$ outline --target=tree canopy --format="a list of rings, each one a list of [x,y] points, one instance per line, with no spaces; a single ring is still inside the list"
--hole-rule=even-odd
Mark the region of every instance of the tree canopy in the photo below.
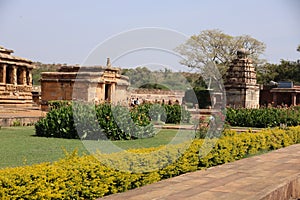
[[[274,82],[285,81],[291,81],[295,83],[296,84],[300,84],[300,60],[294,61],[282,60],[281,59],[280,64],[275,64],[267,63],[261,66],[257,73],[258,83],[265,84],[269,84],[270,81],[276,81]],[[298,45],[297,49],[300,53],[300,45]]]
[[[266,62],[259,57],[262,55],[266,48],[264,43],[257,40],[248,35],[237,36],[233,36],[226,34],[219,30],[214,29],[212,30],[205,30],[196,35],[191,36],[187,41],[176,48],[175,50],[185,58],[181,60],[181,64],[185,65],[192,68],[197,68],[203,73],[208,73],[207,70],[205,72],[205,66],[209,63],[213,63],[217,65],[222,77],[224,77],[228,66],[231,61],[236,57],[236,53],[238,49],[244,48],[249,54],[249,56],[253,61],[255,65],[260,64]]]
[[[146,67],[138,67],[134,69],[122,69],[122,74],[128,76],[129,78],[131,88],[143,88],[152,89],[173,90],[186,90],[186,89],[191,87],[185,76],[182,75],[181,72],[173,72],[169,69],[165,68],[158,71],[152,71],[150,70]]]

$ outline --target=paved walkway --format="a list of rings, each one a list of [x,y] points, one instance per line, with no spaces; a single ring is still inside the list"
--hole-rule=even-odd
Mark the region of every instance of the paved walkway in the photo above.
[[[203,170],[186,174],[152,184],[123,193],[111,195],[101,199],[110,200],[187,200],[212,200],[216,199],[237,200],[247,199],[248,200],[269,200],[300,199],[300,144],[297,144],[265,154],[248,158]]]

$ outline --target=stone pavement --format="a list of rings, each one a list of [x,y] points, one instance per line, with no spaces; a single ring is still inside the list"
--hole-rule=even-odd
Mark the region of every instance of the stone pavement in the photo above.
[[[211,200],[218,199],[235,200],[279,200],[300,199],[300,144],[297,144],[261,155],[248,158],[214,167],[204,170],[189,173],[176,177],[172,178],[119,194],[115,194],[102,198],[106,200],[187,200]]]

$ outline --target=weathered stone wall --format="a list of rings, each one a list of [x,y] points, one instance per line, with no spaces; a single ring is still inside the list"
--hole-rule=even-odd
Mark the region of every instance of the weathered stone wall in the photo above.
[[[139,99],[140,103],[146,102],[150,102],[154,103],[155,102],[160,103],[164,102],[166,104],[170,103],[169,102],[173,104],[176,103],[182,104],[182,100],[184,96],[185,92],[186,91],[178,91],[176,90],[172,91],[152,89],[135,89],[131,91],[130,99],[131,98],[132,100],[132,98],[136,99],[137,97]]]
[[[117,85],[116,87],[116,91],[115,102],[118,104],[125,106],[129,104],[130,95],[127,89],[127,86],[121,85]]]
[[[269,86],[263,86],[260,91],[260,98],[259,96],[260,100],[259,99],[260,103],[260,106],[265,106],[265,107],[269,106],[273,104],[272,101],[273,103],[273,96],[271,92],[270,91],[272,88]]]
[[[39,117],[37,116],[35,117],[1,117],[0,120],[0,127],[17,126],[31,126],[33,125],[43,117]]]
[[[245,98],[246,98],[245,103],[245,107],[248,108],[259,108],[259,99],[260,91],[259,87],[254,85],[255,86],[250,86],[250,87],[246,89],[246,93]]]

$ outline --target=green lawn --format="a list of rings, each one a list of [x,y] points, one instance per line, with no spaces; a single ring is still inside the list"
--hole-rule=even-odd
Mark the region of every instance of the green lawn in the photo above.
[[[190,131],[182,131],[178,132],[178,130],[161,130],[156,136],[152,138],[132,140],[130,141],[115,141],[111,142],[95,141],[84,141],[73,139],[47,138],[34,136],[34,127],[2,127],[0,130],[0,168],[27,165],[44,162],[50,162],[55,161],[65,156],[64,149],[71,153],[74,149],[78,150],[79,155],[88,154],[99,149],[104,152],[116,151],[110,147],[114,146],[122,149],[150,147],[154,147],[166,144],[171,142],[174,143],[179,143],[192,137],[194,132]]]

